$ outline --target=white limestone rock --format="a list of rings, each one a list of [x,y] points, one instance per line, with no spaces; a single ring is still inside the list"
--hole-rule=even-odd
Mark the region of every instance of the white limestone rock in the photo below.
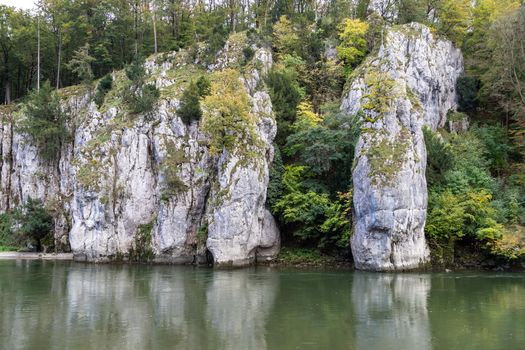
[[[252,161],[248,164],[225,150],[217,156],[210,156],[208,148],[209,136],[202,130],[199,121],[187,125],[177,116],[178,94],[169,94],[182,84],[172,70],[185,69],[184,52],[157,55],[145,63],[149,81],[165,92],[152,112],[133,116],[119,103],[100,109],[91,101],[91,92],[79,91],[64,99],[63,106],[72,119],[73,141],[63,145],[58,164],[46,165],[39,158],[37,150],[26,135],[19,134],[13,127],[11,112],[0,111],[0,212],[15,207],[29,198],[41,198],[48,206],[54,202],[57,207],[55,239],[72,250],[77,260],[104,261],[128,258],[134,254],[145,253],[156,262],[185,263],[204,261],[208,249],[217,264],[241,265],[253,262],[260,250],[269,255],[278,253],[280,241],[279,233],[265,207],[269,165],[273,159],[272,143],[276,133],[276,125],[269,96],[258,83],[273,63],[269,49],[257,48],[254,55],[253,69],[247,72],[239,82],[239,87],[246,90],[256,122],[255,130],[261,142]],[[167,170],[176,180],[174,189],[167,193]],[[236,56],[225,54],[227,65],[218,64],[214,69],[219,70],[227,67]],[[121,72],[114,74],[115,79],[124,79]]]
[[[461,53],[451,42],[436,39],[427,27],[416,23],[391,28],[387,31],[383,44],[378,53],[366,61],[358,70],[343,98],[341,109],[349,115],[362,115],[362,132],[356,148],[353,176],[354,192],[354,233],[352,237],[352,252],[357,269],[381,271],[415,269],[426,263],[429,258],[429,251],[425,241],[424,232],[427,205],[426,164],[426,153],[422,127],[427,126],[434,130],[445,125],[448,111],[456,109],[456,80],[463,71],[463,61]]]

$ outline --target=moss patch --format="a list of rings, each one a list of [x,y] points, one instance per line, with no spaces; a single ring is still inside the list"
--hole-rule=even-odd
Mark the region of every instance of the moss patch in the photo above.
[[[371,138],[367,154],[370,170],[370,176],[374,185],[385,186],[391,186],[397,175],[407,158],[407,154],[410,143],[410,131],[404,127],[399,134],[393,139],[389,138],[384,131],[377,131],[375,135],[368,135]]]
[[[129,260],[135,262],[147,262],[152,260],[154,256],[152,248],[152,233],[156,217],[150,223],[144,224],[139,225],[136,234],[134,243],[129,252]]]
[[[166,141],[166,146],[167,154],[162,166],[164,174],[165,180],[164,188],[161,194],[161,200],[167,201],[180,193],[184,192],[189,188],[180,178],[178,174],[181,165],[188,162],[188,159],[184,150],[185,149],[178,148],[176,144],[172,141]]]
[[[400,95],[395,91],[396,83],[387,73],[381,72],[374,70],[370,70],[365,74],[364,81],[368,88],[368,93],[363,96],[363,110],[368,111],[365,121],[374,123],[390,110],[392,102]]]

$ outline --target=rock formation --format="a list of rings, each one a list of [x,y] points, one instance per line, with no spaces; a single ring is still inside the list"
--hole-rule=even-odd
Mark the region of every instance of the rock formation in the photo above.
[[[354,233],[352,237],[352,250],[356,267],[360,269],[380,271],[414,269],[427,262],[429,254],[424,235],[427,205],[426,164],[426,152],[422,128],[426,126],[434,130],[445,125],[448,112],[456,109],[456,80],[463,70],[463,62],[460,50],[455,48],[451,42],[435,38],[428,27],[413,23],[386,29],[383,42],[377,54],[373,54],[356,70],[343,98],[341,109],[348,114],[358,116],[361,122],[361,133],[356,149],[353,174],[354,194]]]
[[[57,163],[50,165],[42,161],[28,137],[17,131],[16,120],[25,117],[19,112],[13,112],[5,108],[1,113],[0,132],[1,212],[15,207],[31,197],[42,199],[53,211],[56,225],[55,240],[63,249],[70,246],[76,259],[92,261],[143,258],[159,262],[186,263],[203,261],[211,255],[215,263],[239,265],[253,262],[258,254],[266,259],[279,251],[279,231],[265,205],[269,166],[273,157],[272,142],[277,132],[270,97],[258,82],[273,62],[269,49],[252,46],[255,53],[251,62],[242,62],[242,49],[248,45],[243,34],[235,34],[208,70],[185,51],[156,55],[145,62],[146,82],[153,84],[160,90],[160,98],[151,112],[139,114],[128,111],[121,97],[126,78],[124,72],[113,72],[113,87],[99,108],[93,101],[93,90],[82,87],[72,87],[61,90],[63,111],[70,117],[68,125],[72,132],[72,142],[64,143]],[[235,86],[237,101],[245,101],[244,124],[236,124],[240,130],[219,129],[213,123],[213,118],[223,118],[213,103],[202,102],[204,117],[198,122],[184,123],[177,114],[182,92],[189,82],[205,75],[219,87],[227,77],[228,83]],[[228,99],[229,90],[216,90],[218,99]],[[226,136],[232,146],[225,147]]]

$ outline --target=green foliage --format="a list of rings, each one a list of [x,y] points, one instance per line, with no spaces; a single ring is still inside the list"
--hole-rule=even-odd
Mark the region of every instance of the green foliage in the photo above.
[[[197,89],[198,89],[198,93],[201,98],[203,98],[211,94],[211,83],[209,79],[205,76],[204,75],[200,76],[196,83]]]
[[[200,246],[205,246],[208,236],[208,224],[203,224],[205,225],[200,226],[197,232],[197,245]]]
[[[14,247],[33,247],[38,251],[47,250],[54,247],[54,242],[53,234],[54,226],[54,222],[52,217],[48,210],[44,207],[41,201],[29,198],[25,204],[20,207],[4,213],[0,214],[0,246],[8,247],[12,250],[19,250]]]
[[[276,117],[278,130],[276,141],[277,145],[283,145],[287,137],[291,132],[291,126],[296,118],[297,106],[302,99],[304,94],[298,83],[296,72],[290,68],[277,69],[273,68],[268,74],[266,78],[266,82],[268,86],[274,112]]]
[[[243,50],[244,62],[247,63],[253,59],[255,53],[253,49],[250,46],[246,46]]]
[[[14,222],[12,213],[8,212],[0,213],[0,246],[12,246],[16,245],[15,237],[13,232],[13,228]]]
[[[179,178],[179,167],[188,161],[184,150],[177,147],[173,142],[169,142],[166,146],[167,154],[162,166],[164,177],[164,188],[161,194],[161,199],[166,201],[173,197],[177,196],[180,193],[185,192],[188,188],[184,182]]]
[[[18,225],[17,232],[19,239],[29,241],[36,243],[37,251],[41,251],[43,245],[53,245],[53,233],[54,225],[52,216],[49,213],[40,200],[36,200],[29,198],[27,202],[22,207],[16,216]]]
[[[63,143],[69,139],[69,133],[66,126],[66,115],[61,109],[60,100],[56,92],[51,89],[49,82],[46,82],[39,91],[33,91],[26,99],[22,107],[22,113],[24,117],[19,121],[18,127],[20,131],[29,135],[33,142],[38,148],[39,154],[42,159],[47,162],[53,162],[57,160],[60,154],[60,150]]]
[[[478,96],[480,85],[479,79],[471,76],[463,76],[458,78],[457,83],[458,103],[459,107],[459,111],[469,113],[475,112],[478,106]]]
[[[180,106],[177,113],[184,123],[188,124],[194,121],[200,120],[202,116],[202,113],[200,101],[202,98],[207,96],[211,94],[211,83],[205,76],[201,76],[195,84],[192,80],[188,87],[184,91],[180,101]]]
[[[105,95],[112,89],[113,81],[112,75],[111,74],[107,74],[102,78],[97,86],[97,90],[95,95],[94,100],[98,107],[100,108],[104,102]]]
[[[160,91],[152,84],[145,84],[144,79],[146,72],[144,66],[144,60],[140,57],[136,57],[132,63],[126,66],[125,71],[126,75],[131,82],[131,83],[126,86],[123,92],[123,99],[129,107],[131,113],[146,113],[151,111],[157,102],[160,96]]]
[[[401,23],[409,23],[414,22],[425,23],[427,20],[427,13],[428,9],[426,5],[425,1],[415,0],[399,0],[399,6],[398,21]]]
[[[351,175],[354,152],[354,147],[359,135],[359,127],[354,118],[342,114],[338,111],[331,111],[325,115],[323,119],[311,124],[305,122],[303,116],[308,115],[304,110],[299,112],[299,117],[292,127],[297,131],[288,137],[284,151],[287,156],[298,163],[309,167],[310,171],[318,177],[324,179],[330,189],[334,191],[343,190],[351,185]]]
[[[293,55],[298,53],[300,48],[300,38],[298,34],[296,29],[293,24],[287,16],[281,16],[278,21],[274,24],[273,29],[273,34],[274,40],[273,40],[275,51],[280,55],[284,55],[288,54]]]
[[[282,179],[284,188],[282,197],[276,202],[272,209],[278,216],[281,222],[287,225],[295,238],[304,243],[315,244],[320,248],[332,248],[336,247],[343,248],[348,246],[350,231],[350,218],[351,194],[341,194],[337,200],[332,201],[327,193],[320,193],[308,188],[306,180],[308,168],[301,166],[286,166]]]
[[[125,72],[127,77],[132,83],[136,85],[140,85],[141,84],[146,72],[144,66],[145,61],[142,57],[138,56],[136,56],[134,60],[129,64],[125,66]]]
[[[423,131],[425,140],[427,155],[427,162],[426,177],[429,186],[435,186],[443,183],[445,174],[453,168],[454,164],[454,156],[450,144],[444,140],[444,139],[440,134],[432,132],[430,128],[424,126]]]
[[[508,146],[503,128],[494,126],[477,127],[463,135],[437,135],[428,130],[424,130],[428,153],[427,176],[429,183],[429,204],[426,233],[433,243],[453,249],[455,241],[479,242],[486,246],[487,252],[510,258],[516,257],[522,243],[512,232],[505,228],[504,224],[518,224],[523,204],[522,199],[523,193],[516,187],[500,184],[491,177],[489,169],[496,173],[503,168],[508,160]]]
[[[342,43],[337,47],[338,57],[351,67],[355,67],[362,61],[366,54],[368,45],[367,47],[366,35],[369,27],[368,23],[362,21],[358,19],[345,19],[339,27],[339,37]]]
[[[396,86],[395,80],[390,77],[388,73],[380,72],[374,70],[370,70],[365,75],[365,84],[369,87],[369,92],[363,97],[367,100],[363,107],[364,110],[373,112],[377,117],[373,117],[369,116],[365,121],[370,122],[374,122],[381,118],[383,114],[389,111],[391,102],[398,96],[395,90]]]
[[[274,145],[274,158],[269,170],[269,181],[268,185],[267,194],[266,204],[270,209],[274,207],[276,203],[283,194],[284,189],[284,185],[282,181],[283,176],[285,170],[279,147],[276,145]]]
[[[200,120],[202,116],[202,111],[200,105],[200,96],[199,89],[196,83],[192,81],[189,85],[184,91],[180,101],[180,105],[177,111],[177,115],[181,118],[184,123],[188,124],[193,121]]]
[[[133,91],[126,95],[126,101],[132,113],[146,113],[152,111],[160,96],[160,91],[152,84],[143,85],[141,89],[137,89]]]
[[[465,237],[487,242],[492,242],[502,237],[503,233],[503,226],[497,223],[497,213],[495,209],[491,204],[492,196],[483,190],[476,192],[470,192],[456,195],[449,191],[430,194],[428,220],[426,228],[426,234],[433,239],[457,239]]]
[[[209,147],[211,155],[218,155],[224,150],[231,152],[235,152],[244,161],[249,161],[253,160],[260,144],[260,140],[255,131],[255,117],[252,113],[248,94],[239,81],[240,76],[238,71],[227,69],[214,74],[211,86],[211,93],[202,100],[204,110],[202,124],[202,128],[210,137]],[[241,143],[244,147],[238,147]]]
[[[321,254],[317,249],[305,248],[295,248],[283,247],[280,252],[278,258],[279,262],[283,264],[295,265],[316,266],[327,265],[334,260],[329,256]]]
[[[93,81],[94,76],[91,65],[95,58],[89,55],[89,51],[90,47],[88,43],[78,49],[74,54],[72,58],[69,62],[67,66],[74,74],[76,74],[82,83],[88,85]]]
[[[134,242],[129,252],[129,260],[133,262],[147,262],[152,260],[154,256],[153,250],[151,246],[152,237],[152,233],[155,221],[155,219],[150,222],[146,224],[142,224],[138,226]]]
[[[500,174],[509,169],[511,157],[515,151],[513,146],[511,145],[509,137],[506,130],[501,125],[485,125],[487,126],[473,128],[473,131],[482,143],[485,149],[485,154],[488,160],[488,164],[490,171],[494,174]]]

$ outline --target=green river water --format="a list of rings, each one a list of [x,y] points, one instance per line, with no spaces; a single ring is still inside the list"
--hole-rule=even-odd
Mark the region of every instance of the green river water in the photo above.
[[[216,270],[205,268],[158,266],[98,265],[67,262],[13,261],[0,261],[0,349],[275,349],[398,349],[525,349],[525,274],[511,273],[381,274],[345,271],[312,271],[261,267],[236,270]]]

